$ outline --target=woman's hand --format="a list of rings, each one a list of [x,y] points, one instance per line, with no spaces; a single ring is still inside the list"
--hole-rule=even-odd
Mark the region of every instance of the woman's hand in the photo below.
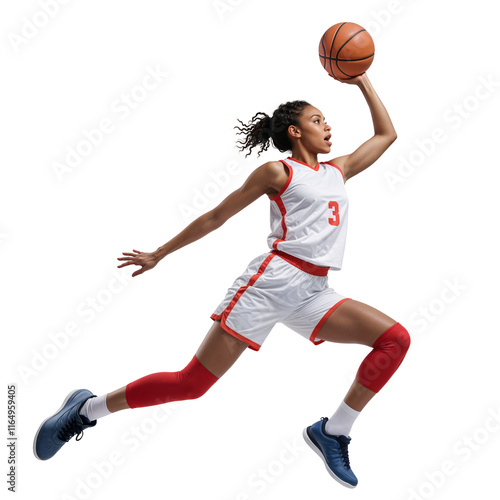
[[[357,85],[365,84],[368,80],[368,78],[366,74],[366,72],[365,72],[360,75],[355,77],[344,79],[342,79],[329,75],[330,76],[336,80],[342,83],[352,84]]]
[[[131,276],[134,277],[143,273],[155,267],[159,260],[154,253],[149,253],[133,250],[133,253],[122,252],[123,256],[116,259],[120,261],[126,261],[122,264],[116,267],[120,268],[131,265],[141,266],[141,269],[136,270]]]

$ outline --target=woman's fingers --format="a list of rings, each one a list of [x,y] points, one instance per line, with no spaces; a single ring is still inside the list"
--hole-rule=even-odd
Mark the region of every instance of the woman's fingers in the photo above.
[[[124,252],[122,252],[123,255],[128,256],[135,257],[143,253],[143,252],[136,250],[134,250],[132,251],[136,253]]]
[[[145,259],[145,255],[141,251],[134,249],[133,253],[127,252],[122,252],[122,257],[117,258],[118,261],[125,261],[116,267],[121,268],[132,265],[140,266],[140,269],[136,270],[131,276],[134,277],[141,274],[150,268],[147,263]]]
[[[144,265],[141,263],[136,261],[137,257],[139,257],[142,252],[134,249],[133,252],[136,252],[134,253],[126,252],[122,252],[123,257],[118,257],[117,260],[120,261],[125,261],[124,263],[116,267],[120,268],[123,267],[130,265]]]
[[[135,263],[131,261],[128,261],[124,263],[117,266],[119,268],[125,267],[130,265],[135,264]]]
[[[127,261],[131,263],[132,263],[136,260],[135,257],[118,257],[117,260],[122,261]]]
[[[139,259],[139,256],[129,256],[125,257],[118,257],[117,260],[120,261],[125,261],[124,263],[119,266],[119,267],[123,267],[129,265],[143,265],[142,259]]]

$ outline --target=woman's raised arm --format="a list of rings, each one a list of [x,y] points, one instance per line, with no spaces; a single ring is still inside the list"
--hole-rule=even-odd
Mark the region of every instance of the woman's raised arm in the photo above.
[[[348,80],[336,80],[346,83],[357,85],[362,92],[366,100],[370,110],[374,128],[374,135],[360,146],[351,154],[335,158],[331,162],[339,166],[342,170],[346,180],[366,169],[376,161],[389,147],[397,139],[397,134],[387,111],[368,78],[365,72],[362,75]]]

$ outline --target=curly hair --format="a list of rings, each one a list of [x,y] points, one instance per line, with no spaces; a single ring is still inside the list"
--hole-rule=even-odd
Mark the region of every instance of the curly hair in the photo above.
[[[298,121],[305,107],[310,105],[308,102],[300,100],[286,102],[276,109],[271,117],[265,113],[261,112],[256,113],[247,124],[238,119],[238,121],[242,126],[235,126],[234,128],[239,130],[238,134],[243,136],[242,140],[237,141],[238,148],[242,153],[245,149],[249,149],[245,157],[251,154],[253,148],[260,146],[257,156],[259,156],[263,151],[267,151],[271,142],[281,152],[291,151],[292,145],[288,133],[288,127],[291,125],[299,125]]]

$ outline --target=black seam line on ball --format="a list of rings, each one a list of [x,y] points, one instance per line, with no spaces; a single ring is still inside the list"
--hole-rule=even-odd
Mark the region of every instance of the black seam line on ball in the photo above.
[[[323,56],[320,55],[320,58],[324,58],[330,60],[338,61],[343,62],[355,62],[365,60],[373,57],[374,55],[374,53],[369,56],[363,58],[353,59],[344,59],[331,57]]]
[[[324,69],[326,69],[326,63],[327,65],[326,56],[326,49],[324,41],[325,37],[325,34],[324,34],[321,40],[321,42],[325,56],[319,56],[325,58],[324,63]]]
[[[356,36],[360,33],[366,31],[364,28],[357,32],[352,35],[339,49],[336,56],[336,65],[339,71],[345,75],[351,77],[353,76],[351,75],[350,75],[345,72],[341,69],[339,65],[339,61],[338,57],[342,49]]]
[[[346,23],[342,23],[338,28],[336,32],[333,37],[330,49],[330,52],[329,56],[331,59],[332,55],[332,52],[334,43],[336,39],[336,37],[340,30]],[[331,63],[332,60],[330,60],[330,71],[333,75],[332,61]],[[325,55],[326,57],[326,53],[325,51]]]
[[[345,46],[346,45],[356,36],[360,33],[366,31],[365,29],[362,29],[360,30],[354,34],[347,40],[344,43],[339,49],[336,56],[338,59],[338,56],[341,51]]]

